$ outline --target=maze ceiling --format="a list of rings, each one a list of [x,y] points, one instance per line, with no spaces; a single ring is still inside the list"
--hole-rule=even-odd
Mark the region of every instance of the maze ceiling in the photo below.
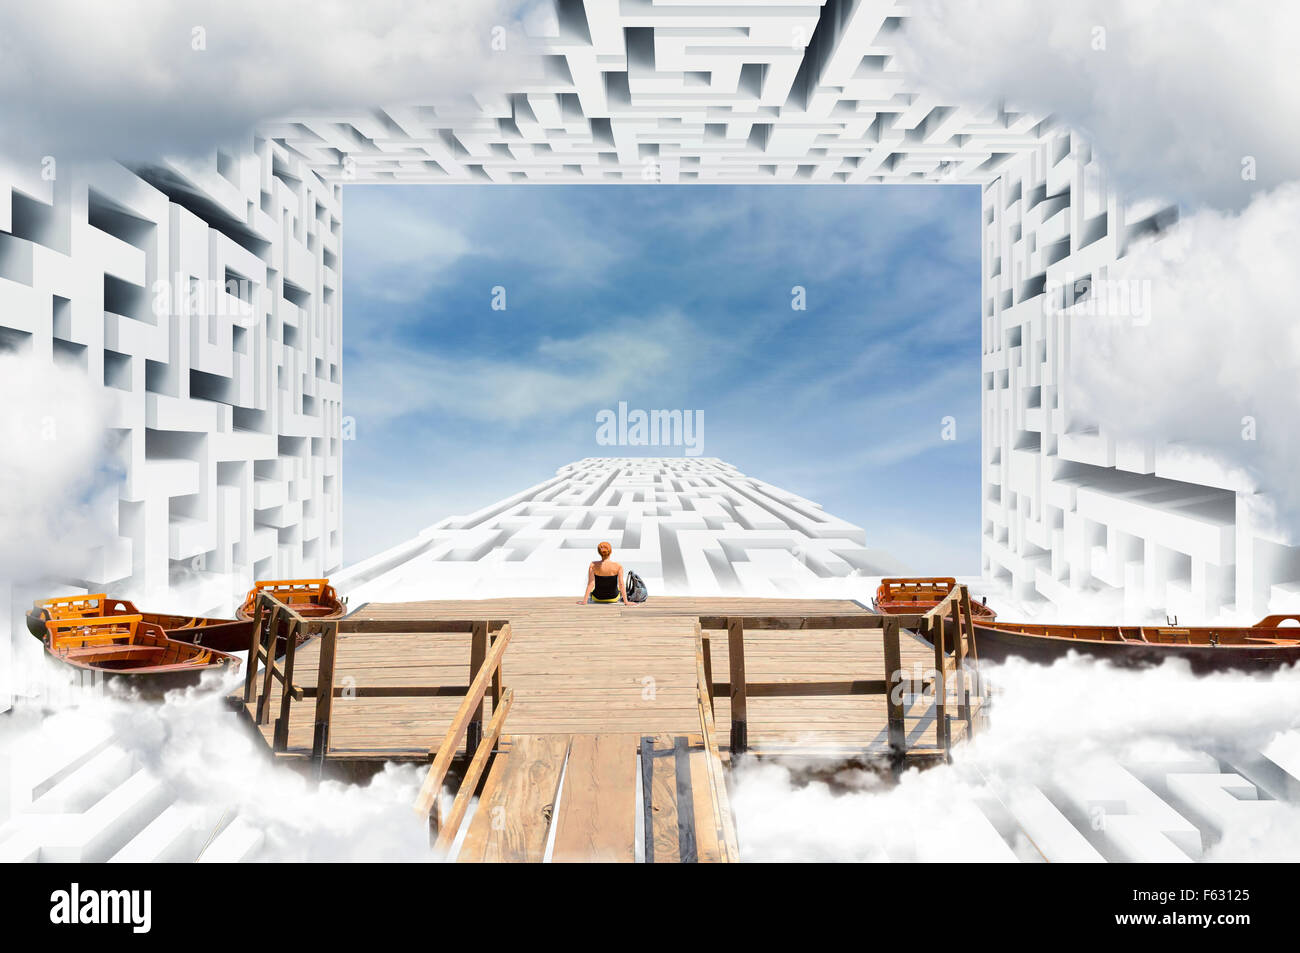
[[[1046,119],[993,105],[978,112],[941,103],[910,82],[895,62],[899,35],[906,27],[907,5],[882,1],[674,2],[643,0],[558,0],[555,35],[529,38],[527,79],[518,87],[477,93],[470,101],[441,101],[325,115],[302,115],[267,127],[264,132],[303,156],[324,178],[339,182],[440,183],[662,182],[667,183],[952,183],[989,181],[1008,158],[1039,143]]]

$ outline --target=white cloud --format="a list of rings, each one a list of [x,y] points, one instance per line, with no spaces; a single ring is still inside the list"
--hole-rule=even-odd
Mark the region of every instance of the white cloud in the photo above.
[[[642,245],[636,236],[606,228],[594,235],[589,215],[579,208],[536,195],[536,186],[467,185],[433,186],[350,186],[345,193],[345,246],[343,268],[349,293],[387,302],[412,303],[433,291],[463,279],[464,269],[474,263],[490,264],[491,280],[511,292],[527,269],[527,282],[549,285],[600,284],[615,265],[635,256]],[[489,285],[482,289],[486,302]]]
[[[509,0],[463,0],[430,4],[416,0],[372,0],[363,5],[337,0],[226,0],[218,4],[185,0],[181,2],[49,0],[40,4],[12,3],[0,7],[0,85],[5,89],[0,115],[8,148],[27,154],[85,155],[148,159],[161,154],[201,154],[218,145],[239,142],[256,123],[296,112],[363,110],[389,103],[409,103],[463,97],[490,84],[510,84],[529,67],[511,52],[524,39],[515,16],[523,4]],[[491,51],[492,28],[506,27],[507,52]]]
[[[1300,415],[1300,323],[1296,319],[1293,282],[1282,280],[1300,259],[1300,184],[1290,184],[1260,197],[1238,215],[1206,209],[1186,218],[1162,240],[1141,246],[1110,267],[1109,280],[1119,283],[1151,283],[1150,319],[1101,315],[1071,317],[1073,390],[1070,410],[1116,437],[1174,444],[1208,455],[1216,479],[1232,479],[1266,493],[1275,501],[1279,529],[1300,527],[1300,445],[1294,430]],[[1256,439],[1243,439],[1252,420]]]
[[[1023,0],[921,0],[902,34],[901,63],[944,100],[979,108],[1005,100],[1014,109],[1054,114],[1089,137],[1104,165],[1128,193],[1236,208],[1246,203],[1257,187],[1270,187],[1300,175],[1300,81],[1300,4],[1256,0],[1190,6],[1177,0],[1082,0],[1066,4]],[[1258,181],[1242,181],[1241,164],[1244,156],[1256,158]],[[1104,30],[1104,49],[1095,49],[1099,29]]]
[[[698,334],[680,314],[668,312],[646,320],[622,319],[594,324],[593,330],[568,338],[543,337],[528,354],[516,359],[449,356],[386,340],[360,342],[349,365],[345,411],[363,426],[376,426],[407,414],[440,413],[463,419],[512,425],[531,420],[551,420],[603,401],[614,400],[651,380],[661,380],[673,371],[673,355],[685,352]],[[510,332],[506,312],[488,312],[501,321],[504,335]]]

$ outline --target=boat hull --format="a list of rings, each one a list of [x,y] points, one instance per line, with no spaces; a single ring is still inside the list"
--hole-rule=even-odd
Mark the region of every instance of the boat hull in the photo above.
[[[111,691],[122,691],[132,693],[143,700],[154,701],[162,699],[168,691],[190,689],[199,684],[204,672],[213,670],[218,666],[171,672],[153,672],[145,670],[112,671],[90,666],[67,665],[72,669],[84,672],[93,672]],[[64,661],[50,655],[57,661]]]
[[[1300,645],[1231,645],[1159,644],[1136,641],[1101,641],[1046,635],[1019,633],[981,624],[977,620],[975,626],[976,653],[981,661],[999,663],[1014,658],[1048,665],[1073,651],[1086,656],[1110,662],[1118,666],[1132,668],[1154,667],[1171,658],[1182,659],[1198,674],[1222,671],[1270,671],[1300,661]]]
[[[298,604],[292,605],[293,610],[305,618],[325,620],[342,618],[346,613],[346,607],[336,603],[331,605]],[[236,611],[237,620],[252,624],[252,611],[241,605]]]
[[[158,698],[171,690],[199,684],[205,672],[236,673],[241,665],[239,658],[216,650],[169,638],[158,625],[143,621],[142,614],[112,614],[57,619],[47,622],[44,643],[46,655],[67,669],[81,676],[88,676],[107,685],[126,686],[141,697]]]
[[[156,613],[139,613],[143,622],[159,626],[169,638],[226,653],[248,651],[252,636],[253,624],[251,620],[188,617]],[[44,641],[49,613],[35,606],[26,615],[26,623],[30,633],[39,640]],[[279,639],[278,654],[283,654],[284,639]],[[120,614],[109,610],[109,615]]]

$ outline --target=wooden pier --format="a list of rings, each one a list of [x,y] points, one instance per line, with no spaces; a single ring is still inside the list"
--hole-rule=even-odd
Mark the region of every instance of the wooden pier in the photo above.
[[[631,860],[637,842],[647,861],[734,860],[738,853],[724,779],[726,762],[739,754],[883,759],[897,766],[941,758],[970,731],[978,706],[966,693],[933,692],[936,671],[965,682],[970,671],[969,597],[963,588],[928,616],[881,616],[845,600],[659,597],[639,606],[581,605],[565,597],[366,604],[335,622],[304,619],[270,596],[259,602],[259,625],[239,703],[276,758],[303,763],[318,772],[353,763],[390,761],[431,764],[417,809],[432,816],[441,850],[459,843],[459,860]],[[289,652],[268,666],[266,649],[275,634],[288,635]],[[440,793],[454,766],[459,766],[459,792],[448,808]],[[947,627],[949,652],[939,651],[913,632],[937,633]],[[472,793],[479,797],[478,809],[462,832]]]

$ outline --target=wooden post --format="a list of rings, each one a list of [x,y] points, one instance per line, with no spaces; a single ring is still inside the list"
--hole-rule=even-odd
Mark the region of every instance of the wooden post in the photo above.
[[[291,706],[293,699],[293,674],[299,623],[296,619],[290,619],[287,629],[286,653],[284,660],[280,710],[274,729],[272,746],[274,751],[285,751],[287,747]]]
[[[488,621],[474,621],[472,624],[470,661],[468,682],[472,683],[482,667],[487,654],[488,642]],[[468,726],[466,737],[466,756],[472,758],[481,742],[483,734],[484,701],[480,699]]]
[[[328,622],[322,635],[318,666],[312,757],[317,777],[321,774],[328,751],[330,725],[332,714],[333,688],[338,628],[338,620]]]
[[[713,671],[711,657],[711,639],[704,639],[701,627],[697,621],[696,627],[697,635],[701,642],[706,695],[710,713],[714,714],[714,696]]]
[[[747,751],[747,698],[744,650],[744,632],[742,619],[728,617],[727,622],[729,658],[730,704],[731,721],[730,742],[730,751],[733,756]]]
[[[490,696],[492,700],[492,712],[494,718],[499,705],[500,707],[503,692],[502,681],[502,666],[498,665],[494,670],[490,690]],[[493,645],[496,639],[499,635],[499,628],[494,632],[490,634],[490,641]]]
[[[256,721],[258,725],[268,724],[269,718],[270,695],[273,687],[275,670],[275,647],[281,619],[281,607],[277,604],[271,609],[268,635],[266,641],[266,667],[262,692],[257,704],[257,716]]]
[[[253,701],[259,658],[259,649],[263,636],[263,628],[266,605],[263,599],[259,594],[254,603],[253,618],[254,622],[250,635],[244,691],[244,700],[246,704]]]
[[[962,610],[962,602],[959,594],[953,594],[950,606],[954,619],[955,634],[953,653],[955,661],[955,676],[958,694],[957,711],[958,717],[966,721],[969,728],[970,718],[969,702],[966,688],[965,667],[965,652],[967,643]]]
[[[978,660],[976,649],[973,613],[968,586],[961,585],[960,609],[969,643],[964,648],[969,650],[973,664],[971,676],[971,683],[968,687],[964,677],[962,685],[963,697],[966,703],[967,735],[968,739],[973,732],[974,726],[970,703],[970,688],[974,687],[978,694]]]
[[[885,615],[882,620],[883,650],[885,666],[885,679],[889,745],[893,756],[900,759],[906,752],[905,710],[902,700],[895,695],[901,691],[901,682],[903,677],[899,636],[899,621],[897,617]]]
[[[934,706],[937,747],[946,753],[950,751],[950,738],[948,734],[946,710],[947,676],[946,657],[943,650],[942,627],[942,619],[931,617],[926,621],[929,629],[928,634],[934,648],[934,669],[935,673],[934,692]]]

